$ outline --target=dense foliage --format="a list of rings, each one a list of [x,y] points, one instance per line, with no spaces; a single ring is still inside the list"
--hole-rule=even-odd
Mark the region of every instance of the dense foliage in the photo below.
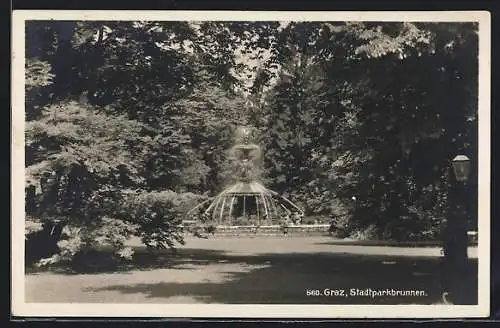
[[[149,247],[174,247],[176,242],[183,242],[178,224],[186,210],[233,181],[235,174],[229,151],[235,126],[249,123],[259,130],[264,150],[263,165],[258,174],[269,187],[299,202],[310,216],[334,221],[339,235],[350,236],[369,233],[367,237],[401,239],[436,237],[446,206],[446,176],[450,158],[458,152],[466,153],[475,163],[477,148],[477,25],[462,23],[330,23],[224,22],[36,22],[27,22],[26,113],[27,240],[34,259],[49,258],[48,262],[72,258],[89,247],[111,246],[124,259],[132,254],[123,244],[130,235],[139,236]],[[46,236],[53,245],[37,255],[36,239]],[[473,198],[468,210],[473,224],[475,211]]]
[[[276,85],[268,91],[265,111],[267,172],[273,187],[288,192],[294,199],[301,199],[308,213],[329,216],[335,221],[341,234],[346,235],[366,230],[375,238],[409,239],[435,236],[444,217],[447,190],[446,177],[451,158],[457,153],[465,153],[475,161],[477,148],[477,33],[473,24],[373,24],[349,23],[336,26],[325,24],[316,28],[310,24],[290,24],[284,32],[287,36],[270,61],[280,61],[283,71]],[[470,216],[474,225],[474,199],[471,199]],[[475,194],[476,185],[471,184],[471,194]]]

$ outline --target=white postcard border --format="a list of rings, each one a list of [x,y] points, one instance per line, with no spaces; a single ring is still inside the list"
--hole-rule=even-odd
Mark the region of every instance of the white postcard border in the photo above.
[[[13,12],[12,49],[12,150],[12,183],[11,188],[12,198],[12,252],[11,257],[12,279],[12,315],[35,317],[103,317],[179,317],[183,318],[210,317],[282,318],[457,318],[489,316],[490,301],[490,103],[491,87],[490,83],[491,47],[491,14],[486,11],[364,12],[341,11],[336,12],[218,11],[109,11],[19,10]],[[479,176],[478,276],[478,305],[266,305],[184,304],[52,303],[26,303],[24,297],[24,128],[24,76],[25,48],[24,24],[26,20],[52,20],[148,20],[235,21],[240,20],[263,21],[421,21],[458,22],[475,21],[479,23]]]

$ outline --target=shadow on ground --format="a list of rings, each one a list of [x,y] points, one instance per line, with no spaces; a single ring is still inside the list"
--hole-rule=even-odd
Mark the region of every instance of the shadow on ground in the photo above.
[[[442,247],[442,242],[438,241],[404,241],[382,240],[360,240],[338,239],[333,239],[330,241],[318,243],[320,245],[341,245],[364,246],[373,246],[396,247],[404,247],[415,248],[430,247],[428,248]],[[477,247],[477,242],[470,242],[469,247]]]
[[[126,269],[153,269],[164,268],[200,271],[200,282],[189,283],[169,282],[167,276],[164,282],[113,285],[101,288],[87,288],[86,292],[98,292],[113,291],[128,294],[138,293],[162,302],[169,302],[167,298],[179,296],[189,296],[200,302],[209,303],[241,304],[245,303],[258,304],[395,304],[435,304],[441,301],[442,284],[440,259],[432,257],[391,256],[381,255],[358,255],[332,252],[318,253],[303,253],[243,255],[214,250],[194,249],[180,249],[175,252],[168,251],[149,253],[138,250],[134,263]],[[369,288],[376,290],[386,289],[424,291],[425,296],[382,296],[378,297],[314,296],[306,296],[306,290],[319,290],[322,294],[324,289],[337,290],[345,290],[344,295],[349,293],[351,288],[362,290]],[[464,286],[468,291],[470,304],[477,304],[477,260],[471,260],[469,274],[464,276]],[[231,264],[239,270],[224,272],[224,279],[213,280],[203,277],[204,267],[218,264]]]

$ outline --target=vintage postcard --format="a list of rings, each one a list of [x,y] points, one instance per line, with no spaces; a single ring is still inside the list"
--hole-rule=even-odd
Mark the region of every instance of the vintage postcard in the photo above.
[[[442,12],[86,11],[13,11],[12,194],[12,315],[28,317],[98,317],[367,318],[457,318],[489,316],[490,293],[490,13],[476,11]]]

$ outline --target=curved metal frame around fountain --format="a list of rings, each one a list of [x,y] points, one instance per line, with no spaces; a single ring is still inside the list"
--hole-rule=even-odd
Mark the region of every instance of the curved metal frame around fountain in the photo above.
[[[232,225],[234,219],[238,217],[243,217],[250,218],[252,215],[256,220],[258,224],[271,224],[275,223],[284,215],[289,215],[293,213],[303,216],[303,210],[290,200],[276,192],[266,188],[258,182],[239,182],[224,190],[216,196],[200,204],[189,211],[187,216],[190,216],[197,210],[201,209],[201,213],[207,221],[220,225]],[[241,202],[241,211],[235,217],[235,206],[237,202]],[[203,208],[209,201],[210,205],[206,208]],[[256,206],[250,207],[246,204],[253,204]]]
[[[261,149],[258,145],[252,142],[251,137],[254,137],[251,130],[245,127],[241,127],[238,131],[240,136],[240,142],[231,149],[238,155],[238,159],[243,165],[240,181],[225,189],[213,198],[203,202],[192,209],[187,214],[188,218],[198,210],[197,214],[202,216],[204,221],[209,221],[218,225],[233,225],[234,216],[235,212],[239,212],[236,218],[241,217],[250,219],[253,216],[256,220],[256,224],[275,224],[283,216],[295,213],[302,217],[304,213],[302,209],[290,200],[276,192],[266,188],[259,182],[251,179],[249,172],[252,161],[251,157],[251,153]],[[203,206],[211,201],[210,205],[206,209]],[[240,211],[235,211],[235,205],[238,205]]]

